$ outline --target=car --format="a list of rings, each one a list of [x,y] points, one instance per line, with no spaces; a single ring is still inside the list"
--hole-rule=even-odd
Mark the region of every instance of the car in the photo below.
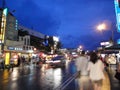
[[[73,52],[71,53],[73,58],[79,57],[77,56],[79,55],[75,52]]]
[[[66,64],[66,60],[65,56],[58,56],[54,57],[50,60],[49,60],[45,62],[53,66],[58,67],[64,67]]]

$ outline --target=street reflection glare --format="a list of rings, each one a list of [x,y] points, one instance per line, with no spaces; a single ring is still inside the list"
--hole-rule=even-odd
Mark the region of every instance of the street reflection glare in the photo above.
[[[18,77],[18,72],[17,71],[13,71],[12,73],[12,77]]]
[[[43,64],[41,68],[42,71],[45,71],[48,66],[48,64]]]
[[[12,80],[16,80],[18,76],[18,74],[17,70],[14,70],[12,73],[12,77],[11,75],[12,79]]]
[[[3,79],[7,79],[9,74],[7,70],[5,70],[3,75]]]
[[[57,86],[61,84],[62,77],[62,73],[61,68],[57,68],[59,69],[55,69],[53,73],[54,77],[54,85]]]
[[[1,85],[0,90],[18,90],[19,87],[20,89],[21,90],[26,90],[26,88],[29,84],[30,87],[37,88],[35,87],[40,88],[42,89],[34,89],[37,90],[53,90],[53,89],[58,87],[64,82],[67,77],[68,79],[67,75],[70,74],[68,73],[74,71],[74,69],[72,65],[75,63],[71,64],[70,65],[70,61],[66,61],[66,66],[64,67],[55,67],[51,66],[48,64],[43,64],[39,66],[33,66],[35,65],[31,66],[17,67],[15,67],[12,72],[12,69],[8,70],[6,70],[3,72],[3,76],[1,76],[5,78],[4,79],[0,81],[2,82]],[[3,89],[4,87],[4,86],[8,89]],[[24,85],[25,87],[20,87]],[[6,84],[7,86],[7,87],[5,86]],[[21,85],[22,83],[23,85]]]
[[[69,64],[71,61],[70,60],[66,60],[66,69],[68,72]]]
[[[17,88],[17,83],[15,81],[14,84],[13,82],[11,86],[12,90],[15,90],[16,86]]]

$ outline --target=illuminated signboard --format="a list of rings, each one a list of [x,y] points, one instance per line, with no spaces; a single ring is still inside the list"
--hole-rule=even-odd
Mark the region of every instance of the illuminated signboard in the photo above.
[[[120,32],[120,0],[114,0],[115,8],[116,15],[117,23],[118,32]]]
[[[8,50],[15,50],[15,48],[13,47],[7,47]]]
[[[111,44],[108,42],[101,42],[101,44],[100,42],[101,46],[105,46]]]
[[[4,43],[5,32],[6,26],[6,21],[8,9],[6,7],[3,11],[2,15],[2,19],[0,31],[0,43]]]
[[[3,11],[3,13],[6,17],[7,16],[8,10],[6,7]]]
[[[117,44],[120,44],[120,39],[118,39],[117,42]]]

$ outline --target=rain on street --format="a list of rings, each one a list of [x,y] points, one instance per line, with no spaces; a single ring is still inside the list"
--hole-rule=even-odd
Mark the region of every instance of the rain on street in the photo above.
[[[47,64],[43,64],[38,66],[34,65],[35,64],[28,65],[17,67],[14,68],[12,72],[11,68],[10,70],[7,70],[7,69],[3,71],[2,69],[0,72],[0,90],[56,90],[62,87],[63,89],[63,86],[65,90],[71,90],[75,89],[77,85],[75,84],[77,84],[75,79],[76,78],[72,76],[76,73],[76,69],[74,65],[74,61],[68,61],[67,60],[66,65],[64,68],[58,67],[53,67]],[[68,84],[69,86],[69,87],[67,86]]]

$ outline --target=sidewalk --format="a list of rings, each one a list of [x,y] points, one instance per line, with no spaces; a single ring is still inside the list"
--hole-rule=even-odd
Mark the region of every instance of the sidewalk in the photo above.
[[[107,72],[104,72],[105,78],[103,81],[102,90],[111,90],[110,87],[110,80]]]
[[[87,76],[82,76],[81,81],[82,79],[85,85],[82,85],[84,90],[93,90],[93,88],[91,82],[89,81],[89,77]],[[105,78],[103,81],[102,90],[111,90],[110,87],[110,80],[107,72],[106,71],[104,72]],[[79,86],[80,84],[79,89],[81,87],[80,82],[80,80],[78,80],[79,82]]]
[[[120,90],[120,82],[114,77],[116,70],[115,72],[115,68],[111,67],[112,68],[108,68],[108,73],[110,80],[110,82],[111,90]]]

